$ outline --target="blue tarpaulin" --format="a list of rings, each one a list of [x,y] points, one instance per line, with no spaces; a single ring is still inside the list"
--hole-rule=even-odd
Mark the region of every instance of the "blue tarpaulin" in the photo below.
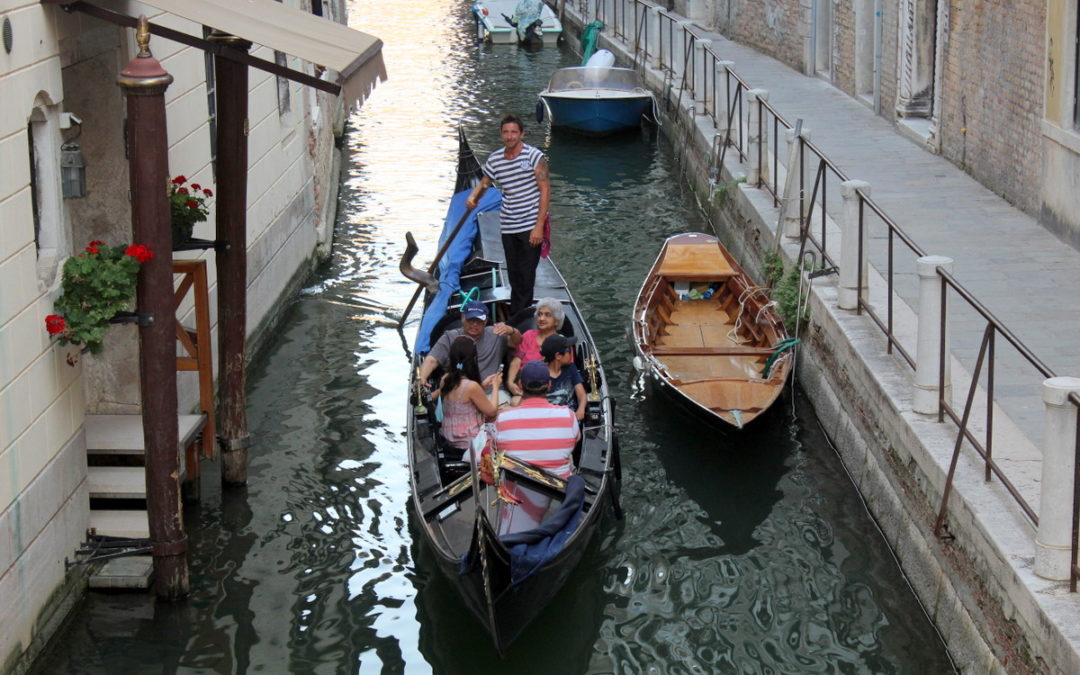
[[[439,291],[426,309],[418,331],[414,352],[423,356],[431,349],[431,334],[436,325],[445,314],[451,297],[459,288],[461,267],[471,254],[478,228],[477,213],[498,210],[501,205],[501,194],[498,189],[491,188],[486,191],[475,210],[471,213],[440,261],[438,273],[439,283]],[[465,203],[471,191],[465,190],[454,195],[449,206],[439,244],[440,251],[446,240],[466,211]]]
[[[559,509],[536,528],[503,536],[499,539],[511,554],[511,583],[517,585],[526,579],[561,552],[567,540],[575,531],[581,516],[585,493],[585,482],[579,475],[572,475],[567,480],[564,499]]]

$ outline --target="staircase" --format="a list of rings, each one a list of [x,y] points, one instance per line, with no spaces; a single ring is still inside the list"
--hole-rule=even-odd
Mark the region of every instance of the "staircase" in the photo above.
[[[146,499],[146,456],[142,414],[87,415],[84,424],[86,438],[91,531],[95,534],[128,539],[149,539],[149,528]],[[173,272],[180,277],[174,296],[176,307],[180,306],[188,292],[193,291],[196,328],[187,328],[176,320],[176,337],[183,353],[177,358],[177,371],[198,371],[201,413],[178,415],[178,443],[180,479],[191,494],[197,495],[199,461],[204,457],[214,459],[216,445],[206,260],[174,260]],[[132,556],[111,559],[91,577],[90,586],[100,588],[146,587],[150,582],[150,556]]]

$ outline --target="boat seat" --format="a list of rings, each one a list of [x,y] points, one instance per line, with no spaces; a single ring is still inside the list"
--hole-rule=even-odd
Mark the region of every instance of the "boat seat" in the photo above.
[[[654,346],[651,350],[652,356],[771,356],[775,350],[771,347],[728,346],[714,347],[704,347],[692,346],[688,347],[668,346]]]

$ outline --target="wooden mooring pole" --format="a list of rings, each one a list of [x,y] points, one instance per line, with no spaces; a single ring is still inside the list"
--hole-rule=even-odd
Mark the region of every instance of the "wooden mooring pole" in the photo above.
[[[139,54],[126,65],[117,80],[127,99],[127,132],[134,243],[149,245],[154,257],[142,265],[138,278],[137,310],[140,315],[140,380],[145,451],[146,497],[157,596],[164,598],[177,598],[187,594],[189,589],[185,534],[182,521],[178,431],[176,361],[170,210],[167,194],[168,176],[168,150],[164,91],[174,79],[149,52],[149,23],[141,16],[137,34]]]
[[[250,439],[246,417],[246,234],[248,135],[248,65],[226,58],[214,58],[217,99],[218,140],[216,225],[217,239],[228,245],[217,249],[219,359],[218,430],[222,451],[222,482],[226,485],[244,485],[247,480],[248,450]],[[252,43],[228,34],[213,32],[208,39],[229,49],[246,52]]]

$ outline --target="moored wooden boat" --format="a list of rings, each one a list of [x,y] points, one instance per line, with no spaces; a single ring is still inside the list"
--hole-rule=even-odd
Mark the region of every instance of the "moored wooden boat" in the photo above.
[[[497,463],[499,480],[523,487],[550,500],[542,526],[566,518],[558,536],[566,538],[538,558],[520,546],[521,534],[501,535],[499,489],[481,479],[475,469],[442,441],[433,406],[416,376],[424,356],[442,333],[457,323],[463,288],[485,303],[493,320],[509,322],[521,330],[533,329],[531,307],[524,317],[506,317],[509,294],[498,219],[498,190],[489,189],[474,214],[467,214],[464,204],[468,192],[460,180],[445,223],[444,241],[457,232],[441,263],[424,305],[425,310],[415,345],[409,385],[412,394],[407,413],[407,438],[412,508],[423,544],[431,548],[442,572],[459,592],[465,604],[489,631],[499,652],[504,652],[560,589],[577,564],[596,529],[609,502],[617,508],[618,449],[613,422],[613,403],[594,343],[563,278],[549,258],[540,260],[534,295],[561,300],[565,315],[562,332],[579,338],[574,354],[588,391],[587,412],[574,458],[575,474],[566,481],[529,465],[503,457]],[[463,136],[459,178],[478,169]],[[432,282],[410,268],[415,248],[411,243],[401,267],[410,279]]]
[[[789,338],[766,289],[755,284],[716,237],[699,233],[684,233],[668,238],[639,292],[633,314],[633,339],[639,364],[663,387],[692,408],[739,429],[764,413],[781,394],[791,367],[794,341]]]
[[[554,72],[546,89],[539,94],[540,106],[537,110],[537,121],[542,121],[545,110],[553,128],[560,128],[586,135],[601,136],[639,127],[644,114],[654,108],[653,94],[643,87],[640,74],[635,69],[614,67],[614,58],[608,50],[599,50],[584,66],[561,68]]]

